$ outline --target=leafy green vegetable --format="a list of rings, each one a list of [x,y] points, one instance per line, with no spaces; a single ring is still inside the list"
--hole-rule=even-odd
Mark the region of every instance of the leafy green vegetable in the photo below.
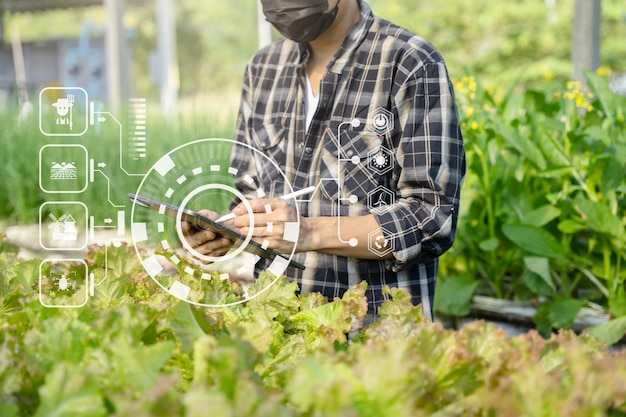
[[[200,309],[163,294],[137,263],[123,259],[134,255],[126,247],[115,254],[125,269],[108,273],[127,294],[99,292],[81,309],[46,308],[38,301],[36,281],[29,288],[19,285],[3,295],[4,314],[0,315],[0,399],[2,416],[104,416],[115,415],[152,416],[326,416],[330,415],[397,416],[536,415],[573,415],[572,404],[584,415],[607,415],[626,411],[626,352],[610,354],[593,334],[610,343],[617,330],[623,332],[623,320],[619,319],[579,336],[567,331],[546,339],[533,332],[511,338],[493,325],[474,321],[456,332],[429,322],[404,289],[386,288],[378,320],[347,341],[346,336],[367,311],[366,282],[349,289],[343,296],[330,302],[318,294],[297,294],[297,284],[264,272],[250,290],[259,295],[246,303],[226,308]],[[545,305],[545,326],[568,326],[582,304],[563,297]],[[4,266],[8,284],[30,282],[14,273],[39,264],[15,261],[13,266]],[[527,268],[544,284],[547,258],[526,257]],[[90,253],[93,272],[104,274],[98,254]],[[460,289],[474,286],[469,280]]]

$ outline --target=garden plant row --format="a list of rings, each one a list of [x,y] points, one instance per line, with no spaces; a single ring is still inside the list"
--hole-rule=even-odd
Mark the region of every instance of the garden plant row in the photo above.
[[[109,248],[106,272],[103,248],[92,246],[85,261],[98,277],[108,274],[86,306],[78,309],[45,308],[38,300],[39,260],[17,260],[17,250],[4,241],[0,246],[0,410],[2,416],[234,416],[544,416],[626,416],[626,352],[610,353],[602,343],[587,333],[579,336],[564,330],[545,339],[535,331],[511,338],[491,324],[475,322],[456,332],[426,321],[420,309],[411,305],[406,291],[390,288],[378,321],[358,333],[349,343],[346,337],[352,321],[366,314],[365,284],[351,288],[342,298],[329,301],[317,293],[298,295],[296,284],[281,279],[243,305],[213,309],[197,309],[163,292],[145,273],[134,251],[125,245]],[[229,285],[216,275],[205,282],[207,289],[228,298]],[[248,291],[253,296],[275,278],[264,272]]]
[[[462,193],[462,206],[456,244],[441,262],[444,277],[439,284],[436,304],[440,312],[456,315],[467,315],[472,295],[477,293],[502,299],[528,301],[538,306],[534,322],[545,336],[554,328],[569,328],[584,305],[602,306],[614,320],[614,339],[623,336],[626,326],[626,96],[617,95],[610,90],[606,79],[593,72],[586,72],[586,86],[578,82],[546,82],[541,89],[512,85],[508,88],[483,89],[473,77],[464,77],[455,82],[462,117],[469,172]]]

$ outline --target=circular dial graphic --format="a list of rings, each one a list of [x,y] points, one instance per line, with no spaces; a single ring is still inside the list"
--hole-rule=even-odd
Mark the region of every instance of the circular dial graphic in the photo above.
[[[192,304],[207,307],[219,307],[242,303],[262,293],[283,274],[292,261],[299,235],[299,221],[285,224],[283,239],[294,243],[290,253],[276,253],[269,248],[269,241],[252,239],[253,226],[248,235],[243,235],[226,222],[201,226],[209,227],[234,241],[233,248],[222,256],[212,256],[201,253],[189,244],[181,221],[191,221],[189,215],[204,209],[214,211],[221,217],[240,201],[247,208],[251,226],[255,224],[249,200],[255,198],[273,198],[293,191],[283,171],[263,153],[248,145],[231,140],[214,138],[193,141],[174,149],[159,159],[148,171],[137,190],[131,213],[131,227],[133,243],[145,270],[160,287],[175,297]],[[259,262],[277,278],[250,296],[233,280],[240,276],[252,277]],[[263,172],[261,180],[248,173],[256,165],[273,172]],[[299,214],[295,198],[286,200],[295,206],[298,220]],[[265,213],[271,213],[271,206],[265,205]],[[237,155],[236,163],[231,163],[231,155]],[[229,287],[232,291],[222,291]]]

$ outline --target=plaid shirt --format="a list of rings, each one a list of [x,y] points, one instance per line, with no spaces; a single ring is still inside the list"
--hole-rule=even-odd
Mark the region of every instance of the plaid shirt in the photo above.
[[[465,156],[453,90],[443,59],[434,47],[422,38],[373,15],[369,6],[361,0],[362,18],[349,32],[340,49],[330,63],[320,85],[319,104],[308,130],[305,126],[306,64],[309,54],[307,46],[281,38],[260,51],[252,58],[246,70],[238,119],[237,139],[259,150],[282,169],[293,190],[315,185],[319,187],[310,199],[299,203],[300,214],[304,216],[359,216],[373,213],[376,219],[394,256],[393,260],[362,260],[316,252],[298,253],[294,258],[306,265],[306,270],[286,269],[288,278],[297,280],[302,292],[318,291],[330,298],[340,297],[347,288],[364,280],[368,283],[369,314],[374,314],[384,299],[381,288],[386,285],[409,289],[414,304],[421,304],[427,316],[431,317],[439,256],[452,246],[455,235],[460,191],[465,171]],[[275,175],[275,169],[267,158],[253,157],[236,153],[232,154],[234,166],[239,169],[235,184],[246,194],[254,195],[254,184],[264,184],[275,197],[292,189]],[[346,241],[352,238],[339,229],[338,236]],[[255,179],[254,183],[240,180],[247,175]],[[382,199],[387,205],[376,205]],[[258,270],[268,266],[257,264]]]

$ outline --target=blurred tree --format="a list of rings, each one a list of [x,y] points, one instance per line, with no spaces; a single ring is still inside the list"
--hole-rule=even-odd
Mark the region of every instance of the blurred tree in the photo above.
[[[425,0],[368,0],[377,14],[408,28],[431,41],[443,54],[454,77],[473,72],[484,85],[499,85],[514,79],[529,83],[539,82],[545,78],[570,78],[572,70],[570,57],[574,0],[528,0],[503,3],[496,0],[475,1],[471,0],[450,0],[443,4]],[[246,62],[257,48],[256,15],[256,0],[178,0],[176,4],[177,32],[181,79],[181,96],[221,90],[238,91]],[[153,0],[128,0],[125,24],[133,35],[130,40],[134,58],[134,81],[136,93],[156,97],[156,88],[150,80],[149,62],[151,53],[155,48],[155,13]],[[18,23],[24,41],[61,37],[77,37],[83,20],[104,22],[104,10],[98,7],[9,16],[9,21]],[[601,64],[619,72],[626,72],[626,24],[624,20],[626,6],[623,0],[602,0],[602,37]]]

